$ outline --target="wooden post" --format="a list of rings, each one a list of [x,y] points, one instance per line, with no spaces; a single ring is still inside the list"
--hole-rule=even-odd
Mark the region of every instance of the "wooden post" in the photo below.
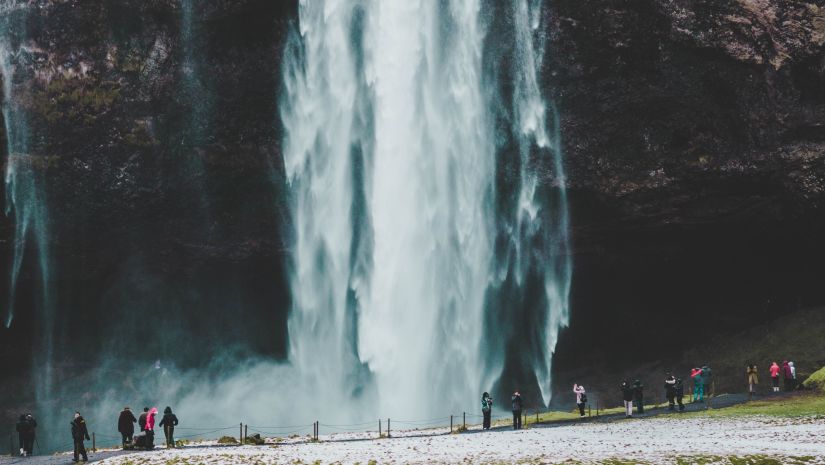
[[[96,436],[94,431],[92,434],[92,450],[93,452],[97,452],[96,447]]]
[[[391,427],[390,418],[388,418],[387,423],[387,436],[388,438],[391,437]]]
[[[453,415],[450,415],[450,433],[452,433],[453,429]]]
[[[239,442],[242,446],[244,444],[243,431],[243,424],[242,421],[239,425]]]
[[[463,412],[463,428],[466,432],[467,427],[466,426],[466,412]]]
[[[379,438],[381,437],[382,427],[382,421],[380,418],[378,421],[378,426]]]
[[[248,424],[244,425],[244,439],[245,441],[248,437]]]
[[[588,417],[592,416],[591,415],[591,406],[588,402]]]

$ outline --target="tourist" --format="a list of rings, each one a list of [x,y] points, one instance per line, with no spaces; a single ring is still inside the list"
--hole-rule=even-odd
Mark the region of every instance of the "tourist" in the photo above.
[[[175,448],[174,435],[174,429],[178,424],[178,419],[175,414],[172,413],[171,407],[167,406],[164,411],[164,414],[159,426],[163,427],[166,443],[166,448]]]
[[[704,381],[702,375],[702,368],[693,368],[690,375],[692,379],[694,384],[693,393],[693,402],[703,402],[704,388]]]
[[[682,378],[677,378],[675,385],[675,392],[676,400],[678,404],[679,408],[679,412],[683,412],[685,410],[685,406],[683,402],[684,392],[684,384]]]
[[[711,368],[707,365],[706,365],[701,368],[702,372],[703,387],[703,391],[704,395],[709,396],[713,395],[711,390],[712,384],[712,372]]]
[[[770,367],[769,370],[772,381],[773,392],[779,392],[779,376],[780,368],[775,360]]]
[[[23,433],[23,441],[21,445],[26,456],[30,456],[33,455],[33,450],[36,434],[37,423],[32,414],[29,413],[25,415]]]
[[[139,416],[138,423],[141,432],[145,432],[146,430],[147,414],[148,416],[149,408],[144,406],[143,413]]]
[[[746,373],[747,373],[748,387],[749,397],[752,397],[755,393],[756,385],[758,385],[758,373],[756,365],[751,364],[748,365]]]
[[[636,379],[633,384],[634,400],[638,414],[644,414],[644,405],[643,386],[640,380]]]
[[[626,418],[631,418],[633,413],[632,411],[633,407],[634,389],[632,388],[627,380],[624,380],[621,385],[622,396],[626,412]]]
[[[668,401],[670,411],[675,411],[676,383],[676,378],[670,373],[668,373],[665,382],[664,386],[665,390],[665,396]]]
[[[797,382],[796,369],[794,365],[794,362],[790,361],[788,363],[791,373],[792,377],[791,384],[791,390],[795,390],[797,387]]]
[[[85,421],[79,412],[75,412],[73,421],[71,423],[71,430],[74,446],[74,451],[73,462],[78,462],[79,457],[82,456],[83,461],[87,462],[88,458],[84,443],[84,440],[90,440],[86,423]]]
[[[489,393],[488,392],[484,392],[481,399],[481,405],[483,416],[483,430],[489,430],[491,426],[491,412],[493,401]]]
[[[147,414],[146,419],[146,447],[150,449],[154,447],[154,438],[155,418],[158,412],[156,407],[152,407]]]
[[[511,398],[513,418],[513,429],[517,430],[521,429],[522,425],[522,399],[520,393],[517,391],[515,391]]]
[[[122,437],[122,444],[125,448],[127,444],[131,444],[133,440],[134,430],[134,424],[137,420],[127,405],[120,413],[118,421],[118,430]]]
[[[587,400],[585,389],[583,385],[574,384],[573,389],[574,394],[575,392],[576,398],[576,403],[580,413],[580,417],[584,417],[585,415],[584,411]]]
[[[26,456],[26,451],[24,446],[25,442],[25,431],[27,427],[26,416],[25,414],[21,414],[18,421],[16,425],[16,430],[18,433],[19,446],[21,456]],[[13,450],[13,449],[9,451],[11,455]]]
[[[792,387],[793,381],[793,374],[788,361],[783,361],[782,370],[784,381],[784,391],[791,391],[793,386]]]

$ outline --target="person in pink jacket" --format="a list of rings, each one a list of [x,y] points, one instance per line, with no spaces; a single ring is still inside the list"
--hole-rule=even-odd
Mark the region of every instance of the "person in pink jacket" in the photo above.
[[[158,412],[157,408],[153,407],[147,414],[146,423],[147,446],[152,449],[154,445],[154,430],[156,422],[155,419]]]
[[[779,392],[779,378],[780,368],[778,364],[774,361],[770,367],[769,371],[772,379],[773,392]]]

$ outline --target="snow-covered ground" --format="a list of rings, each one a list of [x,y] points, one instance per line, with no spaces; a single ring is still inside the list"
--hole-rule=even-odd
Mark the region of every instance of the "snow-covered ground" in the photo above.
[[[320,442],[314,443],[303,437],[260,446],[221,447],[207,443],[179,449],[144,452],[109,458],[99,463],[108,465],[177,464],[249,464],[340,463],[344,464],[393,463],[560,463],[568,461],[591,463],[615,458],[634,462],[675,463],[676,457],[697,456],[740,456],[767,455],[785,462],[788,457],[808,457],[804,463],[825,463],[825,419],[815,417],[797,420],[755,417],[737,418],[665,418],[635,419],[604,423],[589,423],[542,427],[519,431],[499,430],[484,432],[473,430],[460,434],[446,434],[448,430],[411,431],[394,433],[394,438],[369,439],[363,434],[336,434],[320,437]]]

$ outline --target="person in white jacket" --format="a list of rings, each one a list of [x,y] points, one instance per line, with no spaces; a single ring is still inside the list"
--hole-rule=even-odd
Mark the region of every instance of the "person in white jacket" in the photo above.
[[[791,389],[791,390],[795,390],[797,386],[797,382],[796,369],[794,363],[795,362],[789,361],[788,364],[791,371],[792,380]]]
[[[575,383],[573,387],[573,391],[576,396],[576,403],[580,413],[580,417],[584,417],[585,415],[584,411],[586,402],[586,395],[584,386],[576,384]]]

